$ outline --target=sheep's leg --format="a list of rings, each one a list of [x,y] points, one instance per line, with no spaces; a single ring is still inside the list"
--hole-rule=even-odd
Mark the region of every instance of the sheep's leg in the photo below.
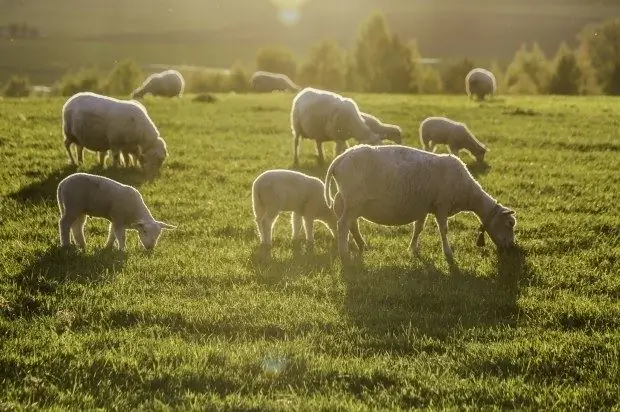
[[[79,145],[76,145],[76,149],[77,161],[79,165],[83,164],[83,150],[84,150],[83,146]]]
[[[73,156],[71,149],[72,142],[70,140],[66,139],[64,141],[64,145],[68,155],[70,161],[73,166],[77,165],[77,164]]]
[[[458,154],[460,149],[461,148],[455,145],[449,145],[448,147],[450,151],[454,156],[458,156]]]
[[[425,215],[422,219],[416,220],[413,224],[414,228],[412,237],[410,243],[409,247],[412,255],[417,255],[419,252],[419,238],[422,231],[424,227],[427,215]]]
[[[86,248],[86,243],[84,233],[84,227],[87,217],[83,214],[78,217],[74,222],[71,227],[71,231],[76,244],[82,249],[85,250]]]
[[[122,225],[116,224],[114,224],[114,234],[118,242],[118,246],[120,251],[124,251],[125,249],[126,244],[125,229]]]
[[[351,223],[356,219],[349,213],[345,210],[342,214],[338,220],[337,224],[338,234],[338,250],[340,258],[342,263],[346,265],[350,262],[350,258],[348,244],[348,236],[351,229]]]
[[[298,133],[294,133],[293,137],[293,141],[294,161],[294,166],[298,166],[299,164],[299,152],[300,138],[300,134]]]
[[[317,140],[316,143],[316,148],[318,159],[319,164],[325,164],[324,155],[322,144],[322,142]]]
[[[347,145],[346,141],[337,141],[336,144],[336,153],[335,155],[337,156],[341,154],[346,150],[347,146]]]
[[[121,150],[116,149],[112,150],[112,159],[113,159],[112,163],[113,167],[120,167],[121,162],[120,158],[121,154],[120,151]]]
[[[73,223],[74,219],[70,216],[64,213],[59,220],[59,231],[60,241],[61,247],[65,247],[70,245],[71,241],[71,227]]]
[[[116,237],[114,231],[114,226],[111,222],[109,226],[109,231],[107,240],[105,246],[105,248],[109,248],[113,247],[116,241]]]
[[[294,243],[301,237],[302,217],[299,213],[295,212],[293,212],[291,216],[292,232],[292,239]]]
[[[442,245],[442,249],[446,259],[451,266],[454,262],[453,253],[448,242],[447,231],[448,233],[448,221],[447,216],[441,215],[436,215],[436,220],[437,224],[440,234]]]
[[[363,238],[359,229],[359,224],[357,219],[356,219],[351,223],[351,227],[350,232],[352,235],[358,247],[359,253],[362,253],[367,247],[367,246]]]
[[[272,238],[273,228],[278,215],[275,213],[266,213],[260,221],[261,229],[261,245],[270,248],[272,245]]]
[[[304,229],[306,234],[306,238],[307,248],[311,250],[313,249],[314,245],[314,229],[313,225],[314,221],[314,216],[303,216],[303,221]]]

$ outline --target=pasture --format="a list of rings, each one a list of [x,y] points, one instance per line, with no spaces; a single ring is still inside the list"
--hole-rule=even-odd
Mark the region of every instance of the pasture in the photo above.
[[[610,409],[620,404],[620,142],[620,100],[601,97],[500,97],[486,104],[470,102],[465,96],[419,96],[355,95],[361,108],[404,128],[406,145],[420,147],[416,130],[423,117],[442,114],[465,122],[488,148],[488,168],[476,168],[465,151],[461,155],[488,193],[516,211],[518,250],[500,257],[489,240],[482,251],[475,246],[478,222],[472,214],[460,214],[450,220],[449,238],[460,270],[450,272],[443,256],[436,226],[430,219],[421,238],[422,259],[412,259],[407,251],[412,227],[381,227],[364,221],[359,226],[370,247],[352,269],[343,270],[327,228],[317,223],[315,254],[291,248],[289,217],[283,216],[276,222],[274,251],[271,263],[252,258],[258,240],[251,209],[251,181],[263,170],[292,166],[292,141],[288,119],[292,94],[219,96],[215,104],[147,97],[144,102],[167,142],[170,154],[157,180],[143,183],[139,171],[96,168],[96,155],[87,152],[81,170],[102,174],[139,187],[155,218],[180,226],[163,234],[153,255],[141,250],[136,232],[128,232],[128,252],[103,251],[108,222],[93,219],[86,222],[87,253],[58,248],[56,184],[71,171],[62,142],[60,124],[61,98],[0,101],[0,194],[0,409],[27,407],[153,409],[357,410],[427,408]],[[301,170],[323,178],[326,169],[317,166],[313,143],[303,140],[300,154]],[[331,161],[333,144],[325,144],[326,158]]]

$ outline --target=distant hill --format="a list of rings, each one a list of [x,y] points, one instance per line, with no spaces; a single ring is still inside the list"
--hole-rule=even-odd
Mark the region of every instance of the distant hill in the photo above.
[[[510,59],[521,43],[538,41],[548,55],[553,54],[562,40],[574,44],[576,35],[586,24],[620,16],[620,1],[598,0],[305,0],[298,10],[298,22],[289,26],[280,21],[275,3],[292,4],[301,0],[6,0],[0,0],[0,27],[15,22],[23,22],[37,28],[43,36],[66,39],[67,47],[73,50],[87,49],[85,42],[91,42],[91,49],[84,53],[94,58],[93,64],[103,64],[112,58],[135,57],[145,63],[204,64],[206,60],[220,66],[229,66],[236,59],[249,62],[259,47],[269,44],[284,44],[300,55],[305,54],[311,44],[325,37],[334,38],[347,47],[354,41],[359,23],[375,10],[384,12],[393,30],[405,39],[416,39],[420,50],[425,57],[437,58]],[[12,45],[12,54],[31,53]],[[28,62],[40,68],[45,65],[28,56]],[[281,14],[294,19],[295,13],[290,10]],[[156,48],[162,53],[149,54],[145,52]],[[21,56],[11,65],[19,67]],[[80,40],[80,47],[74,49],[76,39]],[[209,58],[197,50],[209,51]],[[9,46],[5,45],[0,51],[4,54]],[[55,67],[64,66],[61,61],[55,63]],[[56,40],[54,48],[63,46]],[[106,51],[97,52],[99,46]],[[29,45],[30,51],[37,48]]]

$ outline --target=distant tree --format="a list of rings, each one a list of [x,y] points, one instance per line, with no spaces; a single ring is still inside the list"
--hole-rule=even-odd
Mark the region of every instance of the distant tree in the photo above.
[[[100,72],[95,68],[83,68],[74,73],[66,73],[54,88],[55,92],[63,96],[70,96],[76,93],[89,91],[96,93],[101,93],[103,90],[103,84],[104,82]]]
[[[429,94],[438,94],[444,92],[444,86],[440,72],[431,66],[428,66],[421,69],[422,75],[419,91],[420,93]]]
[[[282,46],[269,46],[259,50],[256,57],[256,69],[266,71],[285,74],[294,80],[297,70],[297,62],[295,56],[289,49]]]
[[[21,27],[20,26],[18,23],[10,23],[8,26],[8,37],[13,38],[18,38],[19,36]]]
[[[355,92],[359,92],[363,90],[363,86],[362,85],[363,81],[358,71],[354,57],[351,53],[347,53],[345,60],[344,88],[346,91]]]
[[[549,93],[561,95],[574,95],[579,94],[582,81],[582,73],[575,53],[570,49],[566,43],[562,43],[560,46],[554,59],[554,71],[549,84]]]
[[[25,97],[29,96],[31,91],[31,87],[30,82],[28,78],[24,76],[14,76],[9,79],[7,84],[3,87],[2,91],[2,95],[8,97]]]
[[[496,79],[496,84],[498,92],[501,92],[505,87],[505,76],[504,71],[500,65],[497,61],[493,61],[491,65],[489,70],[492,72]]]
[[[363,90],[371,92],[409,92],[420,88],[416,85],[420,80],[420,56],[414,43],[407,45],[391,32],[383,13],[373,13],[369,19],[360,25],[353,53],[355,65]]]
[[[239,61],[236,61],[231,68],[229,72],[228,79],[228,87],[229,91],[233,91],[237,93],[243,93],[249,91],[250,76]]]
[[[467,73],[475,67],[475,63],[467,57],[452,64],[447,65],[441,72],[441,76],[443,83],[443,89],[445,93],[452,94],[458,94],[465,93],[465,80]]]
[[[329,90],[342,91],[345,86],[345,78],[347,70],[345,52],[336,41],[326,39],[319,42],[312,47],[307,58],[300,68],[299,73],[299,83]]]
[[[540,46],[536,43],[534,43],[531,50],[528,50],[526,45],[522,45],[515,53],[513,60],[507,68],[505,82],[509,90],[520,89],[524,82],[524,76],[528,76],[535,88],[536,89],[531,91],[535,94],[547,92],[551,75],[551,65]],[[517,83],[521,83],[520,87],[514,88]],[[527,89],[531,89],[530,84]]]
[[[614,19],[602,23],[586,27],[579,35],[580,43],[580,49],[584,52],[596,74],[597,79],[604,93],[611,95],[620,95],[620,19]]]
[[[128,94],[138,86],[139,86],[144,79],[144,73],[136,61],[126,59],[116,63],[108,75],[104,87],[107,94],[120,96]]]

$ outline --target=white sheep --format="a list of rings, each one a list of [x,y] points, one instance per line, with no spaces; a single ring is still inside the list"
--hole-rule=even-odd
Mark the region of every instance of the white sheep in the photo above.
[[[402,129],[397,125],[390,124],[384,123],[379,119],[377,117],[365,112],[361,112],[362,117],[366,125],[374,132],[380,135],[381,138],[391,140],[398,144],[402,144]]]
[[[275,221],[281,212],[292,212],[292,237],[293,241],[299,240],[302,220],[308,245],[311,248],[314,240],[313,231],[313,222],[317,220],[327,225],[334,237],[336,232],[336,218],[334,213],[326,204],[323,196],[324,184],[320,179],[296,171],[281,169],[273,169],[261,173],[254,181],[252,185],[252,205],[262,247],[270,249],[272,245],[272,232]]]
[[[85,173],[74,173],[65,178],[57,186],[57,200],[61,215],[59,223],[60,244],[64,247],[71,243],[71,233],[77,246],[85,250],[86,246],[83,230],[87,217],[105,218],[110,221],[108,238],[105,248],[113,247],[117,241],[120,250],[125,250],[125,233],[126,229],[138,230],[141,243],[146,250],[152,250],[156,245],[162,229],[175,229],[176,227],[154,219],[144,201],[139,191],[131,186],[125,185],[106,177]]]
[[[485,154],[488,150],[473,134],[464,123],[455,121],[444,117],[433,116],[425,119],[421,122],[419,129],[419,136],[421,144],[425,150],[434,152],[437,144],[446,144],[452,154],[458,155],[459,150],[464,149],[468,150],[476,159],[479,163],[483,163]]]
[[[76,144],[77,164],[81,164],[83,160],[83,148],[99,153],[100,166],[104,165],[107,150],[112,150],[113,163],[115,167],[119,165],[121,151],[127,161],[130,153],[137,157],[147,176],[153,177],[161,167],[168,154],[166,144],[159,131],[149,116],[144,106],[136,101],[122,100],[90,92],[80,92],[70,97],[62,107],[62,127],[64,138],[64,145],[71,163],[76,166],[71,150],[71,145]]]
[[[411,253],[418,255],[418,240],[428,214],[434,215],[440,232],[443,252],[448,262],[453,264],[453,254],[447,239],[448,218],[462,211],[471,211],[481,220],[481,225],[477,245],[484,246],[484,232],[488,233],[500,251],[514,246],[514,230],[516,223],[513,210],[503,206],[482,189],[459,158],[448,154],[436,154],[400,145],[383,145],[379,146],[359,145],[347,150],[333,160],[328,169],[325,180],[324,196],[327,204],[335,209],[338,219],[337,227],[339,255],[344,265],[349,262],[348,243],[348,232],[352,233],[360,250],[366,247],[359,231],[357,219],[361,217],[377,224],[392,226],[414,223],[413,235],[410,244]],[[334,199],[329,195],[332,177],[337,182],[338,190]]]
[[[141,98],[147,94],[152,94],[153,96],[174,97],[181,97],[185,88],[185,81],[182,75],[178,70],[171,69],[149,75],[139,87],[131,93],[130,98]]]
[[[473,68],[466,76],[465,81],[466,91],[470,99],[475,96],[479,100],[483,100],[486,95],[493,96],[497,90],[497,83],[494,74],[489,70],[481,68]]]
[[[294,166],[298,165],[300,137],[315,140],[319,164],[324,164],[324,157],[322,147],[323,142],[336,141],[336,154],[342,153],[346,147],[346,140],[350,137],[355,137],[358,141],[373,144],[379,144],[381,140],[380,135],[373,131],[367,126],[355,101],[332,92],[309,87],[306,87],[297,94],[293,100],[290,118],[294,144]]]
[[[250,87],[254,92],[263,93],[268,93],[276,91],[287,91],[291,92],[300,90],[300,87],[293,82],[289,77],[284,74],[264,71],[255,71],[250,80]]]

